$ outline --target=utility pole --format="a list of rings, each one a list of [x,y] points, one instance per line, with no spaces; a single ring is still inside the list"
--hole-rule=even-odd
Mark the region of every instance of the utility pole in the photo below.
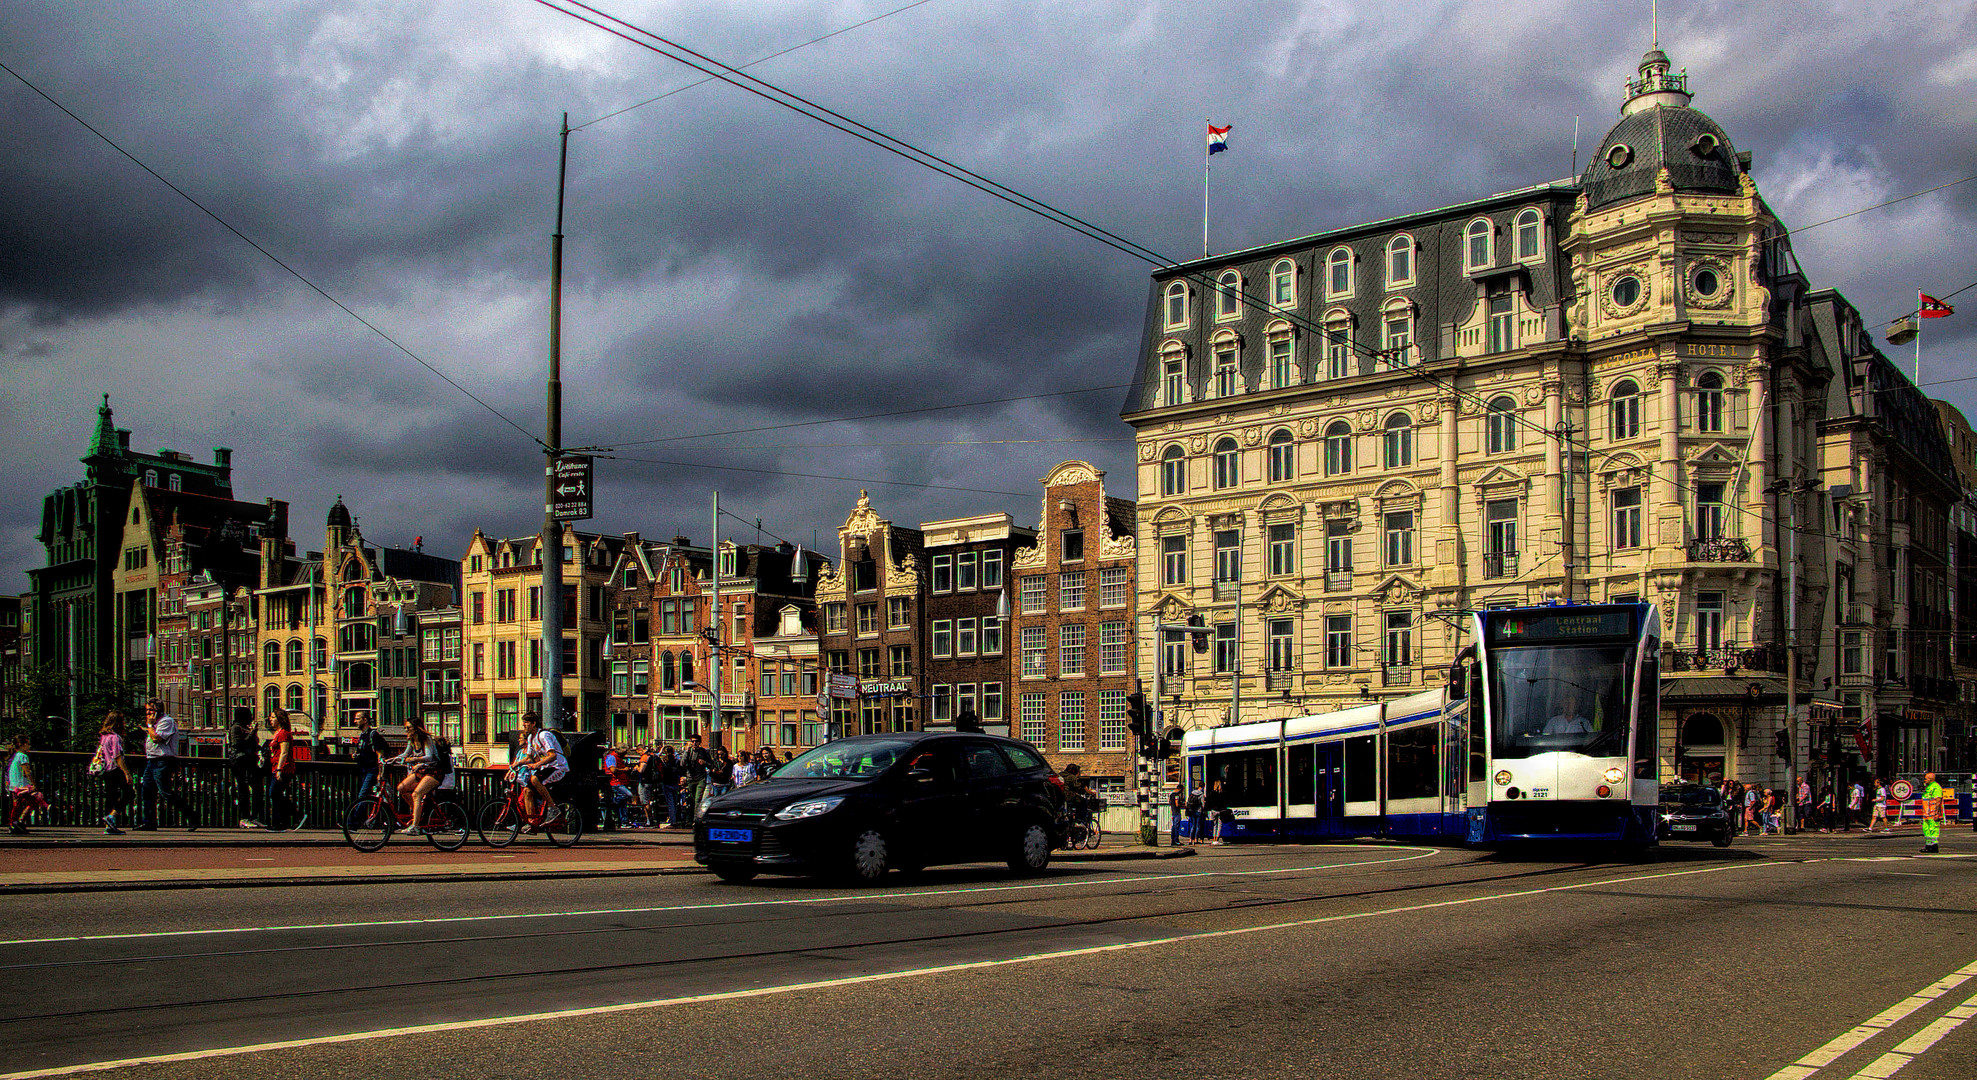
[[[712,520],[710,573],[712,609],[710,613],[707,634],[709,645],[709,663],[710,723],[709,750],[722,746],[721,703],[721,681],[723,661],[720,645],[723,616],[720,597],[720,580],[721,572],[719,542],[720,514],[718,490],[712,494]]]
[[[544,521],[539,548],[541,555],[543,686],[542,724],[549,729],[562,728],[562,524],[555,515],[556,461],[560,454],[561,432],[560,326],[564,198],[569,128],[565,111],[561,131],[555,229],[552,238],[552,252],[545,443]]]
[[[77,604],[72,602],[64,606],[66,618],[67,638],[69,727],[70,745],[74,745],[79,732],[78,709],[78,694],[76,661],[77,641],[75,623],[75,612]]]

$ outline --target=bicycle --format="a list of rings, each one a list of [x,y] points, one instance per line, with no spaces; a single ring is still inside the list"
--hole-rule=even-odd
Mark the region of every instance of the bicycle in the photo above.
[[[1062,828],[1065,838],[1064,848],[1068,850],[1095,849],[1099,846],[1102,830],[1094,816],[1087,810],[1074,812],[1068,810],[1064,812]]]
[[[357,851],[369,853],[378,851],[388,843],[393,832],[413,827],[410,807],[400,802],[395,784],[387,784],[381,774],[378,786],[380,795],[362,798],[353,803],[346,812],[343,823],[343,836]],[[469,834],[468,815],[460,804],[436,790],[427,795],[423,836],[437,849],[446,852],[456,851],[464,846]]]
[[[519,780],[511,777],[507,780],[505,796],[484,805],[479,816],[478,830],[483,842],[494,848],[501,848],[513,843],[526,825],[538,831],[557,847],[568,847],[576,844],[585,831],[582,811],[570,806],[566,799],[558,798],[555,817],[545,822],[540,812],[529,813],[523,805],[520,797],[525,785]]]

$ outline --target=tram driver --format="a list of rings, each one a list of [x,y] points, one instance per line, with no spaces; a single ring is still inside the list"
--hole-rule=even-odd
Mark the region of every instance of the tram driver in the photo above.
[[[1543,731],[1544,735],[1590,733],[1595,730],[1585,708],[1583,694],[1576,689],[1566,689],[1557,699],[1557,709],[1545,724]]]

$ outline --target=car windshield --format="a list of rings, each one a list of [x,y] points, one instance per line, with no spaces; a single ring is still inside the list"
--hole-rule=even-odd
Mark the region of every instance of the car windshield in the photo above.
[[[1626,755],[1634,648],[1631,644],[1564,646],[1538,646],[1495,649],[1489,656],[1494,757],[1522,758],[1546,752],[1567,751],[1589,755],[1614,757]]]
[[[844,778],[855,779],[876,776],[888,769],[914,744],[912,740],[898,739],[841,740],[814,748],[778,768],[774,776],[775,780],[794,779]]]
[[[1703,809],[1712,809],[1721,802],[1721,794],[1713,788],[1695,787],[1697,788],[1663,789],[1660,799],[1663,804],[1678,804]]]

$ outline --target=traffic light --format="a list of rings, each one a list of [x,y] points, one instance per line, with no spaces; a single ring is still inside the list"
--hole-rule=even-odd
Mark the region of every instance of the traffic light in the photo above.
[[[1171,759],[1175,756],[1177,748],[1173,737],[1173,732],[1169,731],[1161,735],[1157,741],[1156,748],[1156,753],[1152,756],[1159,760],[1166,761]]]
[[[1188,623],[1189,627],[1198,627],[1201,629],[1189,631],[1194,651],[1198,654],[1206,654],[1209,650],[1209,635],[1204,616],[1197,613],[1189,616]]]
[[[1127,696],[1127,723],[1141,754],[1148,757],[1152,739],[1150,711],[1145,695],[1137,691]]]
[[[1775,732],[1775,752],[1777,757],[1784,760],[1789,760],[1791,756],[1789,740],[1789,733],[1783,728]]]

